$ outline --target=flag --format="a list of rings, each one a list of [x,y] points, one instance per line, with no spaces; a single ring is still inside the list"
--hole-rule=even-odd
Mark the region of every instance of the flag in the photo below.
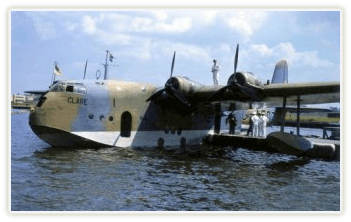
[[[62,75],[62,73],[58,66],[58,64],[59,63],[55,62],[54,69],[54,74],[57,75]]]
[[[109,58],[110,62],[113,62],[113,58],[114,58],[112,54],[110,52],[109,54]]]

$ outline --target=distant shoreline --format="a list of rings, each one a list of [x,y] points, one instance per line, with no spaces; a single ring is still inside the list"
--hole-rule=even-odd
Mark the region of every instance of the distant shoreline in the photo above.
[[[30,111],[28,110],[11,110],[11,115],[15,115],[24,113],[28,113]]]

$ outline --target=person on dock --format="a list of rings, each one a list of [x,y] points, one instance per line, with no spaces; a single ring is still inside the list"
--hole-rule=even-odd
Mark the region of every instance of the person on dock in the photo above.
[[[228,116],[226,120],[227,125],[229,121],[229,134],[230,134],[234,135],[235,133],[236,122],[237,122],[235,115],[232,111]]]
[[[267,124],[268,120],[267,116],[263,113],[260,114],[259,129],[259,136],[265,138],[266,138],[267,134]]]
[[[253,127],[253,137],[258,137],[258,132],[259,118],[256,114],[256,112],[254,112],[252,117]]]
[[[246,136],[250,136],[251,135],[252,137],[253,131],[253,126],[252,115],[250,115],[249,120],[249,126]]]
[[[249,128],[246,135],[248,136],[252,135],[251,136],[257,137],[258,135],[258,120],[259,120],[256,114],[256,112],[253,112],[250,118],[249,119]]]
[[[258,124],[258,137],[262,137],[263,133],[263,124],[262,113],[260,112],[258,112],[258,119],[259,117]]]

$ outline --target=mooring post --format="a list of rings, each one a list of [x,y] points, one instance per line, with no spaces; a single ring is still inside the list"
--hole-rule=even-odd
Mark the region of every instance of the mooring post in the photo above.
[[[300,95],[298,95],[297,102],[297,136],[300,136]]]
[[[283,97],[283,112],[281,124],[281,130],[279,131],[284,132],[284,123],[285,119],[286,107],[286,97]]]

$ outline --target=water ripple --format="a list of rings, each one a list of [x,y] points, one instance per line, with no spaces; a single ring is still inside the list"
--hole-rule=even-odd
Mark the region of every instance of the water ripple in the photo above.
[[[201,146],[197,151],[168,151],[156,148],[146,149],[112,148],[90,149],[75,149],[51,148],[32,134],[28,126],[21,123],[27,120],[24,115],[12,115],[11,146],[11,210],[16,211],[172,211],[340,211],[340,162],[305,159],[287,155],[268,153],[261,151],[256,152],[240,148],[224,147]]]

